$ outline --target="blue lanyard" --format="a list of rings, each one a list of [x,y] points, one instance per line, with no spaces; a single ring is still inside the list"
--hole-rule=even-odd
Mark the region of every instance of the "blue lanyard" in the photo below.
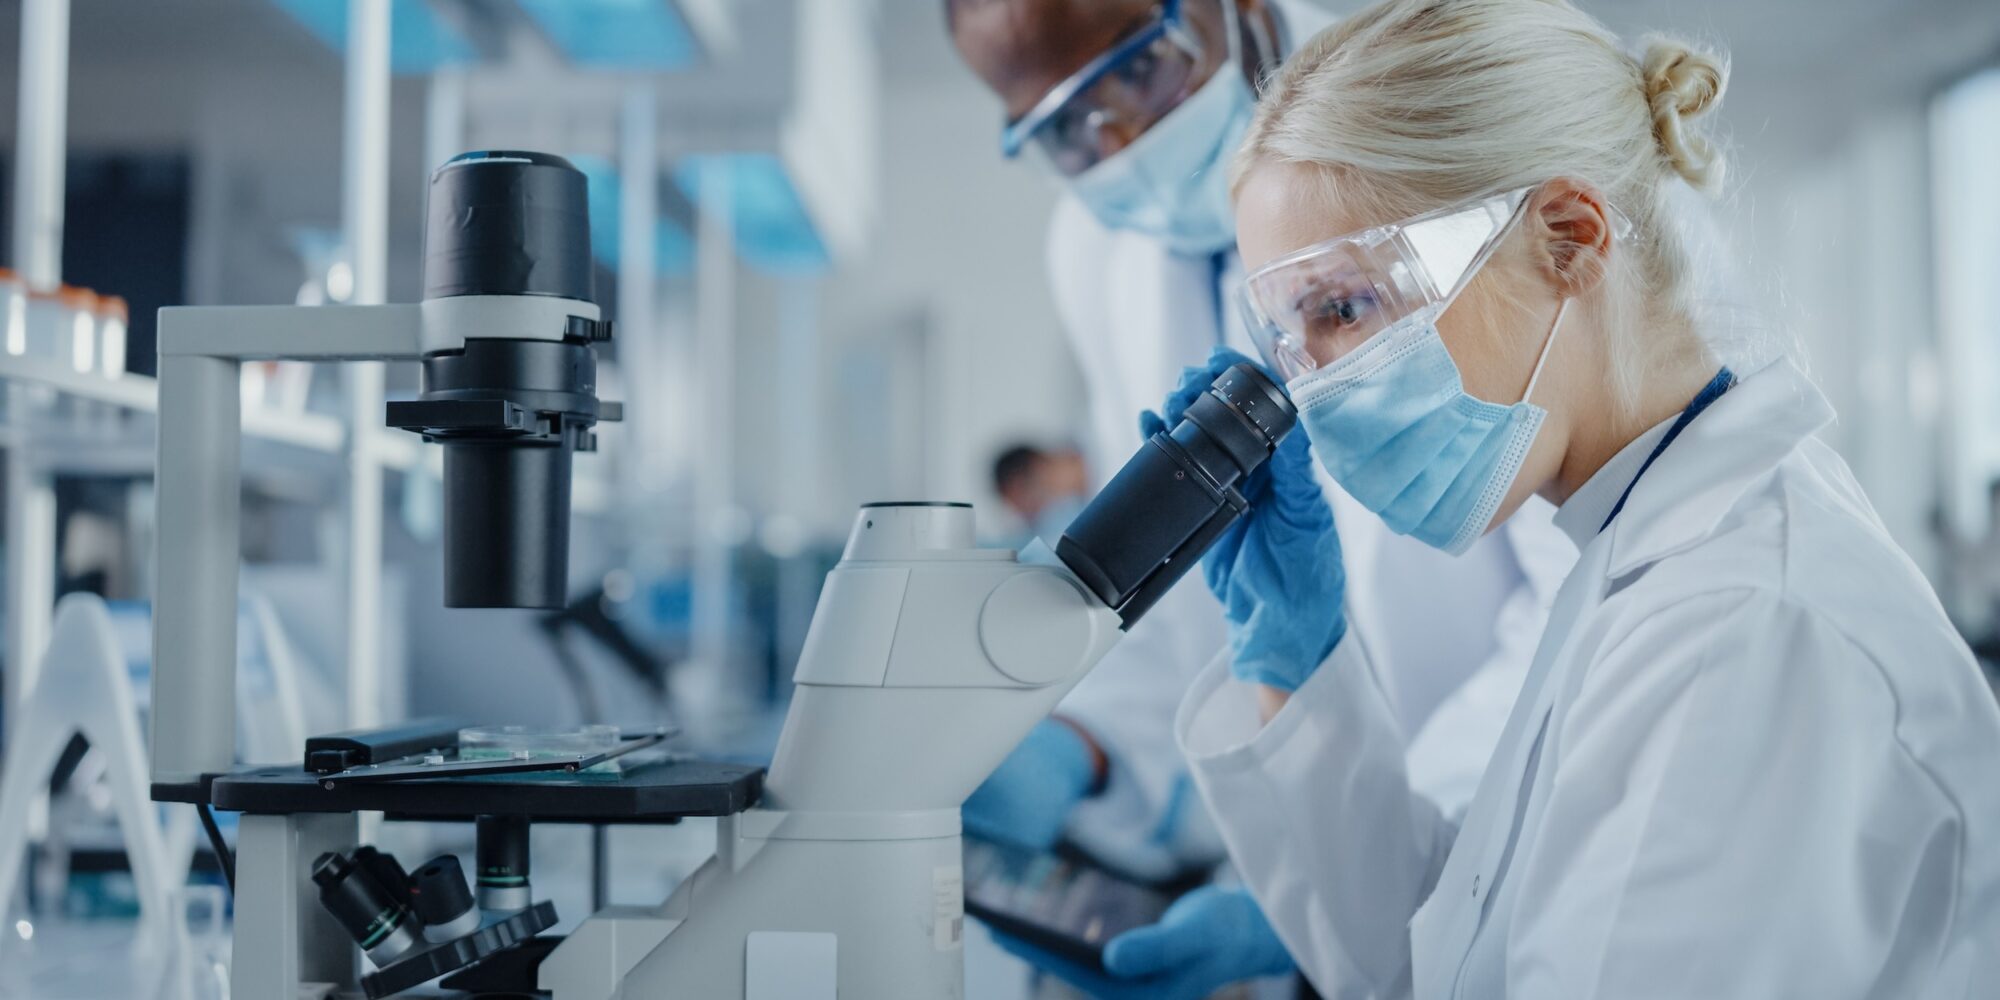
[[[1600,533],[1611,524],[1622,510],[1633,490],[1652,465],[1692,421],[1736,384],[1736,377],[1725,365],[1681,413],[1649,455],[1631,482],[1627,486],[1599,529]]]

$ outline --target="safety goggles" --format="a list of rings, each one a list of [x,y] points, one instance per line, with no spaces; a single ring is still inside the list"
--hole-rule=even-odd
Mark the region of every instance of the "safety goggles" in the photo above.
[[[1266,361],[1287,381],[1339,359],[1405,319],[1427,311],[1433,319],[1458,296],[1518,220],[1531,186],[1314,244],[1269,263],[1246,278],[1238,294],[1246,328]],[[1614,237],[1628,236],[1630,225],[1615,210],[1611,213]]]
[[[1163,117],[1193,90],[1202,59],[1202,45],[1183,17],[1183,0],[1163,0],[1146,22],[1051,89],[1030,110],[1003,128],[1002,154],[1011,160],[1032,142],[1044,152],[1057,172],[1072,177],[1087,170],[1106,156],[1108,131],[1128,141]]]

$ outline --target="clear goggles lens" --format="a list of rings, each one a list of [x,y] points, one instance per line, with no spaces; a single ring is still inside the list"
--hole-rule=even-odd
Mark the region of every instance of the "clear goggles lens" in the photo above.
[[[1238,297],[1245,325],[1266,361],[1287,381],[1344,357],[1399,321],[1427,310],[1437,314],[1457,296],[1510,228],[1529,189],[1523,189],[1315,244],[1265,265],[1246,279]]]
[[[1030,142],[1043,153],[1056,171],[1066,177],[1081,174],[1143,133],[1193,92],[1202,63],[1202,48],[1180,16],[1180,1],[1164,3],[1147,23],[1052,89],[1040,103],[1020,119],[1008,125],[1003,135],[1003,151],[1011,157]]]

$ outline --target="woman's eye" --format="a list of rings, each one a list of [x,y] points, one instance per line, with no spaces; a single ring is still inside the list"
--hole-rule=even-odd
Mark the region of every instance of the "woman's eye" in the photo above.
[[[1057,147],[1072,147],[1080,145],[1094,144],[1094,138],[1089,135],[1089,117],[1087,113],[1075,108],[1063,108],[1056,113],[1042,129]]]
[[[1363,297],[1342,295],[1319,298],[1308,308],[1308,318],[1315,322],[1336,324],[1342,326],[1352,326],[1367,316],[1372,309],[1372,303]]]
[[[1135,87],[1143,87],[1153,76],[1158,65],[1158,57],[1150,51],[1142,51],[1129,58],[1115,70],[1115,75],[1124,82]]]

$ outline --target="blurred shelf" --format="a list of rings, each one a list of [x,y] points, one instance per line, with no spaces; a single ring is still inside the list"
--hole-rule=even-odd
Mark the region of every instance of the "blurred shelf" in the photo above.
[[[27,356],[0,354],[0,379],[11,385],[41,388],[61,397],[103,404],[122,410],[153,415],[157,410],[157,380],[148,376],[128,374],[117,378],[76,371],[73,367],[50,359]],[[251,407],[242,412],[242,426],[245,436],[321,453],[338,454],[346,437],[339,420],[323,414],[295,413]]]
[[[442,449],[428,447],[418,434],[409,431],[382,427],[370,431],[369,448],[386,469],[401,472],[409,472],[420,467],[428,469],[432,474],[442,476]]]
[[[97,373],[78,372],[70,365],[44,358],[0,353],[0,379],[23,384],[44,386],[64,395],[106,403],[119,407],[150,412],[156,409],[156,382],[149,377],[129,375],[113,379]]]
[[[72,474],[145,475],[154,469],[158,381],[142,374],[113,378],[75,371],[71,366],[46,358],[0,354],[0,383],[9,395],[18,390],[30,392],[29,419],[20,422],[9,404],[0,427],[7,446],[22,445],[30,449],[38,466]],[[248,407],[242,411],[242,467],[246,481],[337,475],[347,433],[340,420],[330,415]],[[379,427],[368,430],[367,451],[388,471],[405,473],[420,469],[441,478],[442,452],[408,431]],[[609,511],[612,492],[603,464],[588,456],[580,460],[573,482],[573,510],[594,515]]]

